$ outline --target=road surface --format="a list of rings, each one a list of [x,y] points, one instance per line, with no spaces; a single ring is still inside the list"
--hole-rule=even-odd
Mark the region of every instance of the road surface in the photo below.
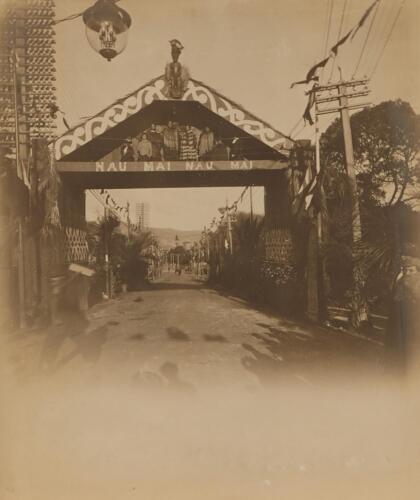
[[[204,285],[189,275],[167,274],[145,290],[127,293],[118,298],[95,305],[89,312],[87,321],[77,316],[59,328],[10,335],[3,339],[2,390],[3,408],[7,408],[0,428],[2,445],[1,498],[25,500],[113,500],[117,499],[181,500],[337,499],[375,499],[417,498],[410,493],[418,491],[417,475],[419,442],[415,417],[409,411],[400,392],[383,383],[382,346],[344,333],[286,319]]]
[[[193,389],[199,390],[204,387],[224,387],[228,384],[236,388],[259,389],[266,386],[277,386],[284,383],[315,384],[322,383],[353,367],[358,375],[364,370],[380,369],[383,352],[382,346],[376,342],[350,336],[344,332],[317,327],[277,316],[271,311],[259,310],[241,300],[210,288],[189,274],[179,276],[174,273],[167,273],[144,291],[127,293],[115,299],[98,304],[89,311],[88,321],[72,316],[64,326],[50,329],[42,335],[23,336],[20,347],[25,348],[16,354],[16,363],[22,377],[31,377],[38,370],[58,376],[84,377],[85,370],[90,370],[103,379],[144,382],[149,379],[156,383],[159,377],[163,385],[171,382],[161,370],[164,365]]]

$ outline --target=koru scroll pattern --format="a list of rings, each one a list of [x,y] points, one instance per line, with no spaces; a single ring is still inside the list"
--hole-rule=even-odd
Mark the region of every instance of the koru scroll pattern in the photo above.
[[[69,227],[65,227],[66,243],[66,260],[68,264],[72,262],[87,263],[89,260],[89,251],[86,234],[86,231],[77,228]]]
[[[122,122],[155,100],[168,100],[162,92],[165,86],[164,77],[158,77],[128,96],[114,103],[97,115],[64,134],[55,141],[55,159],[59,160],[108,130]],[[182,100],[195,100],[217,114],[273,148],[287,154],[289,140],[279,132],[250,114],[237,105],[200,82],[190,80]]]

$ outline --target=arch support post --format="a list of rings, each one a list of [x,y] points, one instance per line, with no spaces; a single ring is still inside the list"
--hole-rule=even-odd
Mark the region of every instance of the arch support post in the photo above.
[[[269,184],[265,185],[265,214],[264,245],[265,257],[262,269],[265,291],[268,302],[274,306],[281,312],[288,315],[298,315],[302,313],[302,289],[300,277],[299,261],[297,253],[289,190],[289,180],[286,172],[281,172]]]

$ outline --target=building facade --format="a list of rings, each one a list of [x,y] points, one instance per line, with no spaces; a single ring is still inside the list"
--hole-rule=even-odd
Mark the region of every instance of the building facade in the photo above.
[[[0,164],[1,186],[0,231],[1,260],[0,285],[1,290],[0,315],[6,323],[13,322],[18,315],[21,321],[26,316],[34,316],[41,307],[44,290],[41,277],[42,258],[34,211],[41,169],[49,170],[49,154],[41,154],[40,140],[44,145],[55,136],[55,114],[57,109],[55,91],[55,35],[54,28],[55,5],[53,0],[6,0],[0,3]],[[35,166],[34,157],[43,155],[44,159]]]

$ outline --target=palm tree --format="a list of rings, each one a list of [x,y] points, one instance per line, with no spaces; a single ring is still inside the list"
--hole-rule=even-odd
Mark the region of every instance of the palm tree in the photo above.
[[[233,238],[234,242],[233,247],[236,253],[240,254],[244,257],[251,259],[255,258],[260,255],[261,247],[261,237],[263,228],[264,218],[259,215],[255,215],[251,218],[249,214],[240,211],[236,216],[236,220],[234,221],[232,229],[233,231]]]

